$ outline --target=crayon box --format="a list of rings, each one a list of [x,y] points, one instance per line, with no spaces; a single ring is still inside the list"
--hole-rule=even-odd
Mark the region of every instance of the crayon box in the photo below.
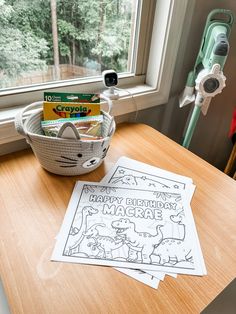
[[[48,102],[44,101],[43,106],[43,110],[44,120],[54,120],[62,118],[73,118],[89,116],[93,116],[100,115],[100,104],[98,103],[92,103],[94,104],[88,103],[83,103],[55,102]]]

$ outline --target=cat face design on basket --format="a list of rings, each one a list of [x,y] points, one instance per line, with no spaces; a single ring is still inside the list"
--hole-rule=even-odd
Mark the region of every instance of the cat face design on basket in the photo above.
[[[109,148],[109,146],[107,147],[101,146],[101,151],[100,149],[96,156],[94,156],[88,159],[84,157],[83,158],[83,153],[79,153],[72,158],[71,155],[68,157],[64,155],[62,155],[59,157],[61,158],[54,160],[60,164],[59,166],[63,168],[82,167],[86,169],[91,169],[97,165],[101,160],[105,158],[106,155]]]

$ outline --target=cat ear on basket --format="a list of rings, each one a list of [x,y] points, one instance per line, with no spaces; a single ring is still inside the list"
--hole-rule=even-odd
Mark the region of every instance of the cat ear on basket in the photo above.
[[[63,123],[58,133],[57,137],[61,138],[70,139],[80,139],[80,135],[74,124],[70,122]]]

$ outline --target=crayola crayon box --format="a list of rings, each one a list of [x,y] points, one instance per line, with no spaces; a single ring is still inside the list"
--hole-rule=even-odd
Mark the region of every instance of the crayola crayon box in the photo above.
[[[44,101],[43,106],[43,110],[44,120],[54,120],[62,118],[73,118],[89,116],[93,116],[100,115],[100,103],[84,103],[62,102],[52,102]]]

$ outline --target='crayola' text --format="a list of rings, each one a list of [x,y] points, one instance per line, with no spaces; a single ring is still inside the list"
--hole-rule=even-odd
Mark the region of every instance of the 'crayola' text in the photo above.
[[[57,111],[65,111],[70,113],[83,112],[87,112],[88,110],[88,108],[80,105],[81,106],[68,106],[58,105],[56,108]]]

